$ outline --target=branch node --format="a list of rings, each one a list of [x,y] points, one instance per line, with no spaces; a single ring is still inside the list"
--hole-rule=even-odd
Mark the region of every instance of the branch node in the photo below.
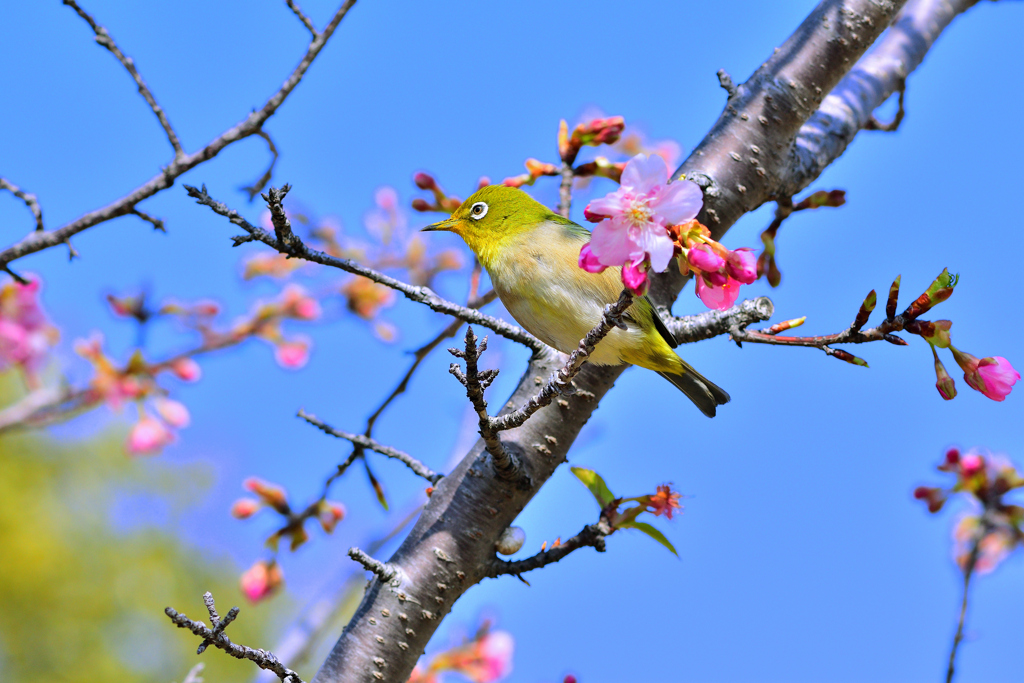
[[[732,99],[737,96],[738,93],[737,88],[730,74],[724,69],[719,69],[717,72],[717,76],[721,87],[728,93],[728,99]]]
[[[379,577],[382,582],[387,583],[395,587],[401,585],[401,571],[395,566],[375,559],[357,547],[351,547],[348,551],[348,556],[365,567],[364,568]]]

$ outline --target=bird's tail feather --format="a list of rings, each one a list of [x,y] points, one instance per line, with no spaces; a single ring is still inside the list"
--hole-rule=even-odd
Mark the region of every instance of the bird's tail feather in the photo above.
[[[701,375],[684,362],[685,369],[682,373],[657,372],[683,392],[706,416],[713,418],[716,414],[716,407],[731,401],[728,393]]]

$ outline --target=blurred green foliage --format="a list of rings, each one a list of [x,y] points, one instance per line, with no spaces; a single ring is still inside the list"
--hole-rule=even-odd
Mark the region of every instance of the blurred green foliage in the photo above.
[[[132,458],[125,455],[120,434],[108,432],[82,441],[57,439],[41,432],[0,434],[0,669],[4,683],[117,681],[121,683],[181,681],[198,661],[206,663],[205,681],[250,681],[258,671],[251,662],[238,661],[212,648],[199,658],[194,653],[200,641],[187,631],[175,628],[162,612],[169,605],[196,619],[209,620],[200,596],[208,589],[216,597],[221,615],[241,600],[237,580],[240,569],[226,557],[191,547],[172,533],[177,519],[208,485],[212,477],[205,467],[172,465],[155,458]],[[256,648],[274,645],[268,630],[275,604],[246,608],[227,633],[233,640]],[[0,406],[9,405],[23,391],[16,371],[0,375]]]

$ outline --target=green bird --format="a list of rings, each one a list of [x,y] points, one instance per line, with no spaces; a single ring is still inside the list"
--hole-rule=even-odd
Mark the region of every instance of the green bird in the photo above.
[[[449,231],[461,236],[490,276],[495,292],[514,319],[531,334],[563,353],[571,353],[583,338],[600,320],[606,305],[616,302],[622,289],[620,268],[609,268],[601,273],[590,273],[577,266],[581,248],[590,238],[589,230],[557,214],[519,189],[493,184],[480,189],[463,202],[449,219],[427,226],[424,231]],[[706,416],[714,417],[718,406],[730,401],[728,393],[698,373],[672,350],[675,341],[649,299],[645,296],[636,298],[624,315],[627,330],[615,328],[597,346],[588,361],[598,365],[619,365],[627,363],[653,370],[679,388]]]

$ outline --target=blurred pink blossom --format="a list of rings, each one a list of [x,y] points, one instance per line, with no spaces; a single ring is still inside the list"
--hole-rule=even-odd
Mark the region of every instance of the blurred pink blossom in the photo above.
[[[35,373],[43,364],[51,347],[56,343],[59,334],[56,328],[50,325],[40,305],[39,297],[41,286],[40,280],[34,277],[25,285],[12,280],[0,287],[0,372],[12,366],[20,366],[31,384],[35,383]]]
[[[278,590],[283,584],[283,574],[278,564],[272,560],[268,561],[262,560],[257,562],[240,576],[240,586],[243,593],[251,602],[256,603],[268,597]]]
[[[127,439],[126,447],[129,453],[135,455],[142,455],[155,454],[174,441],[175,436],[165,423],[147,413],[143,413],[139,420],[132,428]]]

